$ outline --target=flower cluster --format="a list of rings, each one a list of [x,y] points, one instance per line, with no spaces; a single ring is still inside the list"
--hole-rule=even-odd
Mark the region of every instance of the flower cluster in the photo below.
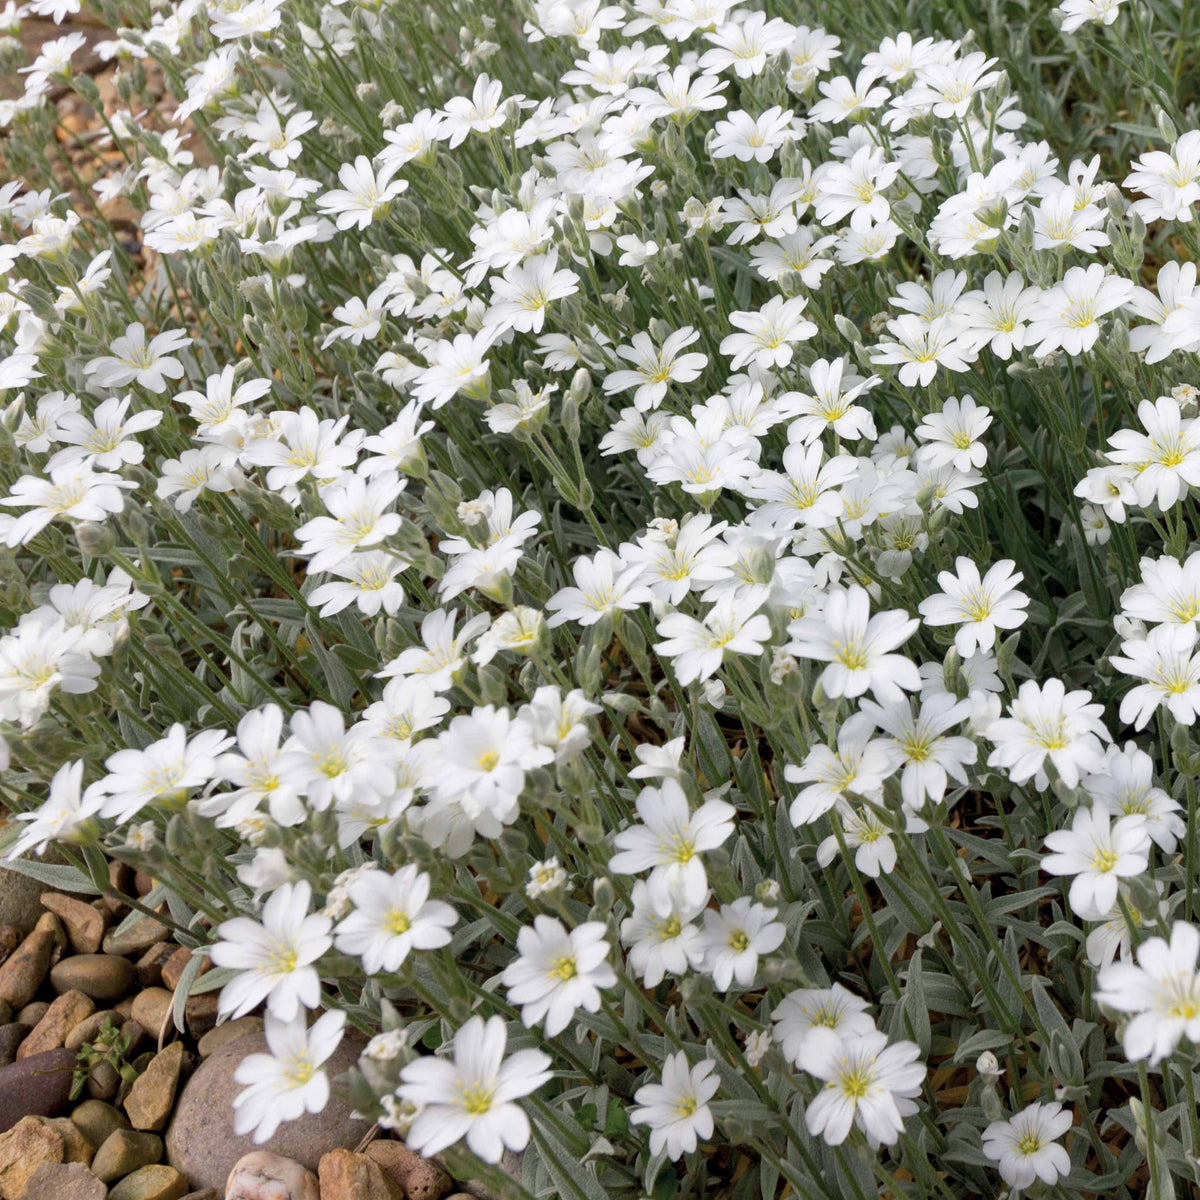
[[[1193,1059],[1200,1036],[1200,869],[1196,847],[1200,688],[1199,144],[1188,7],[1079,0],[972,31],[941,12],[942,38],[888,28],[884,11],[775,9],[727,0],[435,0],[184,0],[140,6],[104,2],[99,84],[83,67],[84,34],[65,29],[4,81],[0,244],[0,791],[11,810],[6,866],[85,893],[110,887],[106,857],[142,868],[186,945],[207,946],[222,1019],[263,1010],[267,1048],[238,1067],[235,1127],[263,1141],[343,1087],[363,1116],[492,1184],[506,1151],[526,1151],[516,1194],[667,1200],[701,1187],[728,1196],[1094,1194],[1167,1196],[1200,1183]],[[82,0],[34,0],[0,14],[5,35],[31,17],[69,24]],[[357,1069],[332,1080],[330,1057],[363,1031]]]

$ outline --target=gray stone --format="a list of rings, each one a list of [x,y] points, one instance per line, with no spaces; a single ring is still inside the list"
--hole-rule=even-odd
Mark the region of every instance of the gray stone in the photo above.
[[[267,1051],[265,1038],[261,1033],[239,1038],[204,1060],[180,1093],[165,1139],[168,1162],[183,1172],[196,1187],[222,1188],[237,1160],[259,1148],[292,1159],[315,1172],[323,1154],[333,1149],[358,1145],[370,1127],[369,1122],[354,1119],[352,1105],[334,1095],[322,1112],[282,1123],[275,1135],[260,1147],[255,1147],[250,1134],[239,1136],[234,1133],[231,1098],[240,1088],[232,1079],[237,1064],[248,1055]],[[325,1066],[331,1079],[354,1066],[365,1043],[358,1035],[348,1035]]]
[[[5,1200],[22,1200],[29,1178],[39,1165],[46,1162],[62,1163],[64,1154],[64,1145],[61,1135],[36,1117],[26,1117],[0,1136],[0,1196]]]
[[[114,1186],[109,1194],[109,1200],[182,1200],[190,1185],[181,1173],[167,1166],[151,1165],[143,1167],[127,1176]]]
[[[7,1066],[16,1060],[17,1051],[21,1043],[29,1032],[29,1028],[23,1024],[14,1022],[0,1026],[0,1068]]]
[[[256,1016],[247,1016],[222,1023],[204,1034],[199,1040],[198,1045],[199,1056],[204,1060],[221,1048],[248,1034],[261,1033],[264,1027],[263,1018]]]

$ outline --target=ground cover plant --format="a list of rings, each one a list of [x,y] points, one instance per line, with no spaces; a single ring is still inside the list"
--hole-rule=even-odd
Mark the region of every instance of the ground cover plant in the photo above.
[[[22,23],[72,22],[81,0],[10,1],[4,13],[0,220],[0,692],[9,865],[57,887],[107,887],[109,857],[145,870],[179,942],[208,949],[177,992],[219,989],[223,1015],[265,1008],[270,1051],[239,1070],[238,1126],[262,1137],[346,1087],[361,1113],[507,1197],[1168,1197],[1200,1194],[1200,943],[1197,846],[1200,400],[1200,120],[1191,0],[935,3],[386,0],[102,1],[97,61],[120,64],[106,95],[81,65],[78,30],[22,51]],[[322,1066],[352,1027],[371,1038],[355,1073],[335,1081]],[[64,95],[89,106],[90,125],[63,120]]]

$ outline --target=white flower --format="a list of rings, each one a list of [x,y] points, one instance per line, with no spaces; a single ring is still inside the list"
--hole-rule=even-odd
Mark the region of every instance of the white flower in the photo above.
[[[888,1046],[886,1034],[874,1031],[843,1038],[830,1029],[811,1030],[799,1058],[798,1067],[824,1082],[824,1086],[805,1111],[805,1124],[812,1136],[820,1136],[830,1145],[842,1145],[855,1123],[863,1130],[872,1146],[895,1144],[904,1129],[904,1117],[918,1111],[911,1098],[918,1095],[927,1069],[917,1061],[921,1050],[913,1042],[903,1041]]]
[[[1100,334],[1099,318],[1124,305],[1132,297],[1135,285],[1129,280],[1115,276],[1106,276],[1104,266],[1095,263],[1087,267],[1071,267],[1060,282],[1044,292],[1030,314],[1030,324],[1036,327],[1041,340],[1033,352],[1036,357],[1043,357],[1060,348],[1068,355],[1077,356],[1092,348]]]
[[[719,1077],[715,1077],[716,1063],[709,1058],[689,1069],[685,1052],[681,1051],[665,1057],[660,1084],[645,1084],[634,1093],[635,1107],[629,1115],[630,1123],[646,1125],[650,1128],[650,1154],[664,1153],[674,1161],[695,1151],[700,1140],[706,1140],[713,1135],[714,1123],[708,1103],[719,1090]]]
[[[680,685],[706,680],[718,671],[727,654],[759,656],[771,635],[770,621],[764,614],[754,614],[754,606],[727,599],[717,603],[701,621],[682,613],[670,613],[658,623],[658,632],[665,640],[654,645],[655,652],[670,659]]]
[[[649,988],[656,987],[667,974],[680,977],[701,966],[704,960],[700,929],[692,922],[703,910],[707,894],[697,903],[691,903],[674,894],[668,895],[665,909],[660,910],[647,884],[642,879],[634,882],[632,894],[633,913],[621,922],[621,938],[628,948],[628,963]]]
[[[819,331],[813,322],[801,316],[807,304],[807,297],[784,298],[776,295],[757,311],[734,312],[729,315],[730,324],[744,332],[727,335],[720,344],[720,352],[731,357],[730,367],[735,370],[751,363],[762,369],[786,366],[793,358],[792,343],[812,338]]]
[[[50,783],[46,801],[35,811],[16,814],[15,820],[27,823],[5,856],[10,860],[18,858],[31,849],[42,855],[51,841],[75,841],[87,831],[104,798],[91,787],[83,791],[81,786],[85,763],[81,759],[59,767]]]
[[[184,367],[171,353],[189,346],[192,340],[183,330],[169,330],[156,335],[147,344],[144,327],[139,323],[131,323],[123,336],[116,338],[110,347],[111,355],[92,359],[84,367],[84,374],[92,376],[97,387],[120,388],[135,382],[156,394],[166,391],[166,379],[181,379],[184,375]]]
[[[742,897],[716,910],[706,909],[704,915],[704,929],[698,944],[703,954],[703,969],[712,976],[717,991],[729,991],[735,980],[744,990],[753,987],[760,956],[775,951],[782,943],[786,932],[783,923],[774,920],[778,910],[753,902],[749,897]]]
[[[914,432],[917,437],[926,443],[922,451],[925,461],[936,467],[950,465],[962,472],[983,467],[987,459],[987,449],[979,440],[993,422],[989,409],[978,405],[970,395],[964,395],[961,400],[951,397],[944,404],[941,413],[927,414]]]
[[[607,960],[610,947],[605,938],[606,925],[599,921],[586,922],[569,931],[555,918],[538,915],[531,926],[522,926],[517,935],[517,957],[502,971],[501,980],[507,989],[509,1002],[521,1006],[523,1023],[528,1029],[543,1020],[546,1037],[554,1037],[568,1027],[578,1009],[593,1013],[599,1010],[601,1002],[600,991],[615,986],[618,978]]]
[[[457,914],[452,906],[442,901],[429,899],[430,878],[414,864],[408,864],[393,874],[382,871],[369,871],[359,874],[350,884],[348,891],[354,911],[339,923],[335,932],[335,943],[338,951],[361,958],[366,974],[397,971],[412,950],[430,950],[449,944],[451,927],[457,922]]]
[[[1068,787],[1077,786],[1081,774],[1095,772],[1101,769],[1104,759],[1102,744],[1112,740],[1101,719],[1103,705],[1091,703],[1091,694],[1083,689],[1067,692],[1061,680],[1051,678],[1042,686],[1032,679],[1023,683],[1009,709],[1009,717],[997,720],[988,727],[985,735],[996,746],[987,761],[988,766],[1004,769],[1014,783],[1021,784],[1031,779],[1039,790],[1044,790],[1050,780],[1045,770],[1047,757]]]
[[[474,1016],[456,1032],[452,1047],[453,1061],[431,1057],[419,1058],[403,1067],[397,1097],[421,1107],[408,1132],[407,1144],[414,1152],[428,1157],[464,1139],[469,1149],[486,1162],[499,1163],[505,1149],[520,1151],[528,1144],[531,1132],[527,1116],[515,1101],[537,1090],[551,1078],[551,1058],[539,1050],[522,1050],[504,1060],[507,1035],[503,1018]]]
[[[269,1140],[282,1122],[296,1119],[307,1113],[316,1114],[324,1110],[330,1095],[329,1078],[322,1066],[334,1053],[341,1041],[346,1018],[344,1012],[327,1011],[309,1028],[303,1012],[284,1022],[270,1012],[266,1013],[264,1031],[269,1053],[249,1054],[238,1063],[234,1073],[234,1082],[246,1085],[233,1099],[235,1133],[242,1136],[253,1131],[253,1142],[260,1144]]]
[[[1048,874],[1073,876],[1068,895],[1072,910],[1083,919],[1098,920],[1106,916],[1116,902],[1119,879],[1139,877],[1147,870],[1150,841],[1144,817],[1137,815],[1123,817],[1113,823],[1107,811],[1081,808],[1076,811],[1071,829],[1051,831],[1045,839],[1046,848],[1054,852],[1043,857],[1042,867]]]
[[[223,923],[215,930],[221,939],[211,947],[210,956],[215,966],[232,968],[240,973],[222,988],[219,999],[219,1012],[234,1018],[244,1015],[266,1000],[269,1012],[283,1021],[290,1021],[303,1008],[316,1008],[320,998],[320,976],[314,964],[332,945],[330,917],[309,913],[312,889],[306,881],[284,884],[274,891],[262,909],[261,922],[242,916]]]
[[[854,1038],[874,1031],[874,1023],[868,1012],[869,1004],[837,982],[828,989],[798,989],[789,993],[772,1011],[773,1032],[786,1059],[793,1065],[799,1067],[806,1061],[805,1048],[811,1034],[817,1030],[832,1030],[842,1039]]]
[[[1189,487],[1200,484],[1200,420],[1182,418],[1180,403],[1171,397],[1163,396],[1154,401],[1144,400],[1138,404],[1138,417],[1147,432],[1123,429],[1110,436],[1107,457],[1114,463],[1132,466],[1137,471],[1132,485],[1140,505],[1148,506],[1156,500],[1164,512],[1187,496]]]
[[[802,765],[786,764],[783,777],[790,783],[807,783],[792,802],[789,811],[790,820],[797,827],[813,823],[833,808],[847,791],[871,799],[881,798],[884,780],[895,770],[884,742],[873,738],[874,722],[869,716],[859,713],[848,718],[838,730],[836,751],[825,745],[817,744],[810,749]]]
[[[1181,725],[1193,726],[1200,708],[1200,653],[1196,652],[1197,628],[1195,624],[1166,623],[1150,630],[1144,638],[1126,640],[1122,644],[1123,655],[1110,655],[1111,664],[1124,674],[1148,681],[1131,689],[1121,701],[1120,720],[1133,723],[1138,730],[1144,728],[1157,709],[1164,706]]]
[[[392,199],[404,192],[409,185],[407,180],[393,180],[392,177],[401,164],[392,161],[376,169],[365,155],[358,155],[353,164],[343,164],[337,173],[341,188],[328,191],[317,199],[318,206],[328,215],[336,217],[337,229],[346,230],[354,227],[364,230],[378,217],[386,213]]]
[[[857,698],[870,689],[882,703],[899,698],[904,690],[915,691],[921,686],[917,666],[903,655],[890,653],[907,640],[918,627],[919,620],[898,609],[870,616],[870,602],[866,590],[854,584],[848,589],[830,587],[823,612],[806,616],[788,626],[792,639],[787,648],[796,656],[829,663],[819,679],[827,696]]]
[[[1197,970],[1197,961],[1200,956],[1200,930],[1182,921],[1176,921],[1171,929],[1169,942],[1159,937],[1147,938],[1136,950],[1137,963],[1113,963],[1100,970],[1095,998],[1097,1002],[1119,1012],[1133,1015],[1121,1032],[1126,1057],[1132,1061],[1147,1059],[1152,1067],[1173,1052],[1183,1036],[1194,1044],[1200,1043],[1200,974]]]
[[[655,904],[660,908],[669,907],[668,896],[674,895],[691,904],[701,904],[708,889],[706,873],[699,855],[723,844],[733,832],[735,812],[733,806],[719,799],[706,800],[694,813],[690,813],[686,794],[675,779],[664,779],[661,788],[647,787],[642,789],[636,802],[637,813],[642,823],[617,833],[612,840],[617,852],[609,860],[608,869],[617,874],[632,874],[651,869],[649,885],[659,899]]]
[[[1050,1187],[1071,1170],[1070,1156],[1057,1140],[1072,1127],[1073,1114],[1058,1103],[1033,1103],[1006,1121],[994,1121],[985,1128],[982,1135],[982,1149],[986,1157],[997,1163],[1002,1179],[1017,1191],[1024,1190],[1039,1181]]]
[[[531,257],[521,264],[506,268],[501,278],[492,278],[492,301],[485,318],[485,326],[498,331],[510,329],[520,332],[541,332],[550,302],[575,294],[578,290],[579,277],[569,269],[558,269],[557,251],[553,250],[548,254]]]
[[[968,658],[978,650],[989,651],[995,644],[997,631],[1019,628],[1026,621],[1029,598],[1015,589],[1023,578],[1022,573],[1014,571],[1015,563],[1010,559],[1003,559],[993,565],[981,579],[977,565],[969,557],[959,556],[956,561],[956,572],[942,571],[937,575],[942,594],[928,597],[920,603],[919,609],[925,624],[933,626],[958,625],[955,635],[955,647],[962,658]]]
[[[668,334],[657,348],[647,332],[634,333],[631,344],[616,347],[616,354],[634,365],[631,369],[622,369],[609,373],[603,380],[604,393],[612,395],[634,388],[634,405],[640,412],[657,408],[666,395],[670,383],[688,383],[697,379],[709,360],[699,352],[680,353],[699,339],[700,335],[692,326],[685,326]]]
[[[547,600],[546,607],[552,614],[546,623],[551,629],[572,620],[585,627],[595,624],[603,615],[634,610],[651,599],[650,589],[640,581],[642,567],[627,565],[615,552],[603,547],[590,558],[581,555],[571,564],[575,586],[562,588]]]

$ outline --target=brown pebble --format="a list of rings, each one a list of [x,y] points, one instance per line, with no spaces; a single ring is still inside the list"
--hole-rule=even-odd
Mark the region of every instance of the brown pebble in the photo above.
[[[76,988],[98,1001],[113,1002],[124,996],[133,984],[135,976],[134,966],[127,958],[105,954],[71,956],[57,964],[50,973],[51,984],[59,994]]]
[[[43,1124],[39,1117],[31,1116],[24,1118],[0,1137],[0,1196],[5,1200],[22,1200],[29,1178],[38,1165],[44,1162],[59,1163],[63,1162],[64,1146],[62,1137],[56,1130]]]
[[[43,907],[58,916],[63,926],[71,948],[77,953],[84,954],[96,953],[100,947],[106,926],[105,917],[88,903],[57,893],[45,893],[40,897]]]
[[[172,1109],[181,1074],[185,1064],[185,1049],[182,1042],[176,1041],[155,1055],[144,1071],[133,1084],[125,1100],[124,1107],[134,1129],[150,1131],[162,1130]]]
[[[172,992],[163,987],[151,987],[133,996],[130,1015],[145,1028],[153,1038],[157,1039],[165,1023],[169,1022],[173,996]]]
[[[192,951],[185,947],[178,947],[163,968],[163,982],[165,986],[173,990],[177,987],[192,956]],[[211,966],[211,962],[206,954],[201,965],[199,975],[204,974]]]
[[[58,1048],[64,1045],[67,1035],[81,1022],[91,1015],[95,1008],[95,1002],[82,992],[73,990],[65,993],[51,1003],[42,1018],[19,1047],[17,1054],[18,1059]]]
[[[248,1016],[228,1021],[215,1027],[200,1037],[198,1044],[199,1055],[203,1059],[223,1047],[243,1036],[262,1032],[264,1025],[263,1018],[256,1016]]]
[[[108,1021],[118,1028],[123,1024],[122,1019],[109,1009],[94,1012],[72,1028],[65,1038],[63,1044],[65,1048],[75,1050],[87,1043],[92,1043]]]
[[[37,926],[21,943],[15,951],[0,967],[0,998],[18,1010],[29,1004],[46,976],[55,942],[54,927],[42,928],[40,920]],[[45,914],[57,923],[57,919],[50,914]]]
[[[16,949],[22,940],[21,932],[17,927],[10,925],[0,925],[0,964],[6,961]]]
[[[24,1006],[16,1015],[16,1021],[30,1029],[34,1028],[42,1019],[50,1006],[49,1001],[34,1001]]]
[[[135,968],[139,986],[146,988],[162,985],[163,980],[163,968],[178,948],[169,942],[160,942],[149,948],[138,961]]]
[[[189,1187],[187,1179],[176,1170],[168,1166],[153,1165],[143,1167],[127,1176],[114,1186],[109,1194],[109,1200],[182,1200]]]
[[[321,1157],[318,1170],[321,1200],[405,1200],[404,1192],[399,1183],[371,1157],[345,1149],[336,1149]]]
[[[436,1162],[422,1158],[399,1141],[388,1139],[378,1139],[368,1144],[365,1150],[366,1155],[378,1163],[397,1184],[409,1200],[441,1200],[454,1186],[450,1175]]]
[[[94,1152],[94,1147],[91,1141],[68,1117],[38,1117],[42,1122],[59,1133],[63,1140],[64,1146],[63,1162],[69,1163],[78,1162],[88,1166],[91,1162]]]
[[[127,1117],[120,1110],[101,1100],[90,1099],[79,1104],[71,1113],[70,1119],[91,1143],[98,1147],[116,1130],[130,1128]]]
[[[94,1176],[86,1166],[80,1163],[63,1163],[43,1162],[36,1167],[28,1179],[22,1200],[105,1200],[107,1189],[103,1183]]]

